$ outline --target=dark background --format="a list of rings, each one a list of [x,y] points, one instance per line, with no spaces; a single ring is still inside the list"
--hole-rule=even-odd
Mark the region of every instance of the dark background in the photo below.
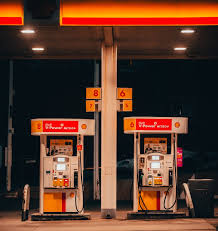
[[[133,113],[118,112],[118,132],[117,157],[118,161],[133,158],[133,135],[123,135],[123,116],[187,116],[189,120],[189,135],[179,135],[179,144],[184,150],[184,167],[178,171],[180,178],[185,180],[186,175],[190,176],[194,173],[200,177],[217,177],[218,157],[217,138],[218,122],[218,101],[217,92],[218,60],[145,60],[131,61],[118,61],[118,87],[133,87]],[[78,61],[37,60],[27,61],[14,61],[14,86],[15,90],[13,118],[13,125],[15,129],[15,134],[13,138],[13,166],[12,173],[13,179],[12,184],[13,190],[27,183],[35,186],[39,185],[39,137],[30,136],[30,119],[35,118],[94,118],[93,113],[85,113],[85,87],[94,87],[94,61],[90,60]],[[0,103],[1,107],[0,114],[0,145],[7,146],[8,87],[9,61],[0,61]],[[85,168],[93,168],[93,137],[86,137],[85,142]],[[5,168],[1,167],[0,181],[5,185]],[[35,160],[35,163],[27,164],[27,160]]]

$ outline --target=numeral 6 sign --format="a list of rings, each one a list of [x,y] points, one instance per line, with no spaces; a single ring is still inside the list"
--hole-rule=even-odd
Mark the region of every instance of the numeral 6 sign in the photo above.
[[[132,99],[132,88],[117,88],[117,99]]]

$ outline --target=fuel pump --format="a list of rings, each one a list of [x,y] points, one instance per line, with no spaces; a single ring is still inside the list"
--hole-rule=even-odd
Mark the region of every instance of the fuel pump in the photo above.
[[[133,191],[133,214],[143,212],[144,215],[150,213],[160,214],[167,213],[175,214],[177,210],[177,200],[176,196],[177,180],[177,144],[178,134],[186,134],[188,131],[188,119],[181,117],[126,117],[124,120],[124,133],[129,134],[134,134],[134,168]],[[147,138],[144,138],[144,147],[141,152],[141,134],[145,134]],[[132,213],[129,213],[130,218]]]
[[[168,154],[166,150],[167,150],[167,138],[144,138],[145,153],[138,154],[138,173],[139,181],[138,185],[139,189],[139,206],[138,210],[167,210],[174,207],[174,201],[171,206],[165,206],[170,204],[170,200],[169,196],[173,197],[173,195],[170,195],[170,190],[175,182],[176,178],[175,173],[176,165],[174,152]],[[156,202],[154,199],[156,196]],[[145,147],[148,146],[148,148]]]
[[[46,158],[45,156],[43,160],[44,170],[43,174],[44,180],[44,212],[68,212],[77,213],[82,212],[83,208],[82,193],[83,190],[79,188],[79,185],[82,185],[82,178],[78,176],[82,176],[81,159],[80,152],[73,156],[73,140],[56,139],[52,139],[50,142],[49,153],[48,151]],[[61,197],[61,206],[58,206],[58,202],[57,197]],[[57,204],[56,207],[52,205]]]
[[[93,136],[95,131],[95,125],[94,120],[86,119],[33,119],[31,122],[31,134],[40,136],[40,196],[39,213],[31,215],[31,220],[80,219],[89,219],[90,215],[84,213],[83,196],[84,187],[83,180],[84,158],[84,136]],[[74,144],[73,136],[76,136],[76,141]],[[72,138],[65,139],[66,136]],[[74,154],[73,150],[77,150]]]

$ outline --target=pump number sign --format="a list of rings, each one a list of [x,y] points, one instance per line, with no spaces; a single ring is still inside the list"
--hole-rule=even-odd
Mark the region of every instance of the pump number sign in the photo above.
[[[96,110],[95,104],[95,100],[87,100],[86,103],[86,112],[95,112]]]
[[[123,100],[121,99],[132,99],[132,88],[118,88],[117,91],[117,99]]]
[[[101,99],[101,88],[86,88],[86,99],[91,99],[95,100],[93,99],[97,100]]]
[[[132,111],[132,106],[133,108],[132,101],[133,100],[123,100],[123,110],[124,112],[131,111]]]

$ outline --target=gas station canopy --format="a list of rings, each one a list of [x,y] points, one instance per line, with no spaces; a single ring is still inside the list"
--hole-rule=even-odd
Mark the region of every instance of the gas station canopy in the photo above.
[[[104,26],[165,26],[172,25],[170,26],[184,25],[218,25],[218,5],[217,1],[210,0],[204,1],[188,0],[182,0],[178,1],[172,0],[164,0],[160,1],[154,0],[103,0],[85,0],[81,1],[77,0],[60,0],[60,26],[77,26],[88,25],[97,26],[95,25]]]
[[[57,7],[57,11],[59,16],[44,20],[45,19],[36,20],[31,18],[28,10],[23,5],[23,0],[2,0],[0,3],[0,41],[0,59],[100,59],[101,55],[101,47],[102,41],[109,45],[116,41],[118,45],[118,59],[212,59],[218,57],[218,45],[217,41],[218,33],[217,27],[218,23],[218,2],[214,0],[203,1],[185,0],[178,1],[172,0],[153,1],[151,0],[136,0],[132,1],[120,0],[108,0],[104,1],[94,0],[62,0]],[[21,34],[22,29],[32,29],[36,32],[32,34]],[[192,29],[196,32],[192,34],[182,34],[181,29]],[[43,47],[44,51],[40,52],[36,52],[31,49],[34,47]],[[186,47],[187,51],[174,51],[174,47]]]
[[[5,59],[101,59],[101,87],[102,91],[101,112],[101,210],[103,218],[116,218],[116,210],[117,186],[116,181],[117,173],[116,169],[117,153],[117,59],[150,59],[154,58],[165,59],[175,59],[200,58],[206,59],[218,57],[217,31],[218,21],[218,2],[210,0],[206,1],[186,0],[177,1],[169,0],[107,0],[103,1],[97,0],[60,0],[60,12],[58,7],[59,17],[50,18],[51,20],[39,17],[41,20],[34,21],[34,17],[28,17],[28,10],[21,4],[25,1],[15,0],[2,0],[0,6],[8,10],[0,12],[1,22],[4,27],[0,28],[1,35],[0,58]],[[40,136],[40,163],[47,157],[47,135],[78,136],[78,148],[83,144],[83,135],[94,135],[95,125],[93,120],[71,119],[32,119],[31,124],[31,134]],[[158,117],[133,117],[124,119],[124,132],[134,134],[134,146],[139,145],[137,133],[169,133],[174,143],[174,161],[176,156],[177,134],[187,133],[188,125],[188,118]],[[43,211],[43,190],[50,186],[43,187],[44,182],[40,179],[40,213]],[[81,175],[74,179],[81,179],[80,187],[82,186],[83,156],[81,153]],[[194,33],[189,35],[180,33],[184,29],[193,29]],[[12,161],[12,150],[8,143],[8,159]],[[40,178],[43,179],[43,165],[40,164]],[[9,164],[7,176],[9,180],[12,172]],[[136,170],[134,166],[134,188],[136,188]],[[19,22],[10,23],[13,18],[20,18]],[[141,149],[134,148],[134,159],[136,160],[137,151]],[[13,72],[13,60],[10,64],[11,76]],[[44,174],[49,174],[55,171],[50,169]],[[32,30],[33,33],[22,33],[26,30]],[[57,186],[55,177],[53,187]],[[9,11],[11,6],[16,11]],[[174,170],[174,180],[177,177]],[[18,25],[15,27],[8,27],[11,25]],[[47,1],[38,1],[42,4]],[[133,195],[138,195],[136,190]],[[172,185],[169,180],[168,186]],[[10,192],[10,181],[8,187]],[[176,196],[176,186],[174,192]],[[62,212],[67,211],[62,208]],[[23,16],[25,11],[25,19]],[[61,178],[61,186],[63,182]]]
[[[1,0],[0,5],[0,25],[5,25],[3,26],[11,25],[9,26],[19,25],[23,25],[24,23],[24,10],[23,1],[21,0]]]

